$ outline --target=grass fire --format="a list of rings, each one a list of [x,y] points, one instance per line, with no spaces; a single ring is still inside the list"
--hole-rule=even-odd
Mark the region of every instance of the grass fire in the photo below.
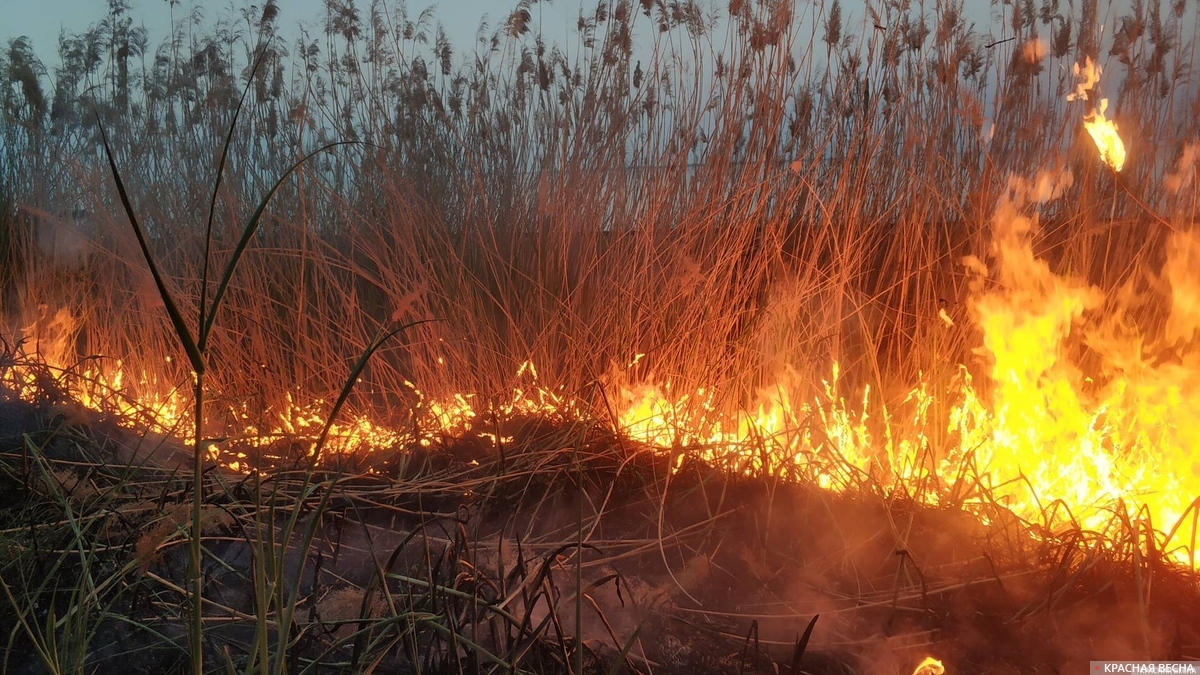
[[[1096,1],[994,3],[983,25],[963,3],[604,0],[582,6],[562,36],[537,0],[521,0],[464,46],[447,37],[448,4],[414,13],[400,0],[327,0],[320,27],[290,23],[289,7],[268,3],[177,15],[159,44],[122,1],[83,33],[62,32],[54,59],[15,37],[0,61],[0,566],[0,669],[5,672],[470,673],[874,673],[936,675],[1081,672],[1097,660],[1200,662],[1200,422],[1200,135],[1194,4],[1154,2],[1103,11]]]

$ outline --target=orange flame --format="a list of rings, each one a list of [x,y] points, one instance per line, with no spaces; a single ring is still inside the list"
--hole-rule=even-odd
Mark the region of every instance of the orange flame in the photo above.
[[[837,491],[907,489],[916,484],[934,486],[912,497],[934,504],[952,493],[968,506],[986,501],[998,503],[1042,530],[1052,531],[1069,519],[1098,532],[1114,525],[1113,513],[1144,519],[1157,533],[1156,547],[1182,562],[1195,565],[1194,543],[1171,540],[1200,490],[1200,467],[1194,459],[1200,440],[1200,354],[1200,283],[1193,271],[1200,266],[1200,234],[1176,233],[1169,241],[1163,271],[1170,313],[1154,333],[1139,334],[1119,309],[1133,304],[1132,289],[1121,289],[1113,299],[1081,279],[1058,275],[1033,252],[1037,205],[1059,197],[1073,184],[1071,174],[1042,174],[1031,180],[1012,178],[992,217],[993,238],[989,261],[970,257],[966,263],[974,278],[968,315],[983,336],[979,353],[987,359],[980,386],[965,365],[949,390],[920,380],[897,405],[883,405],[866,386],[847,398],[837,362],[813,394],[803,394],[811,374],[783,373],[748,406],[731,413],[711,389],[680,391],[669,382],[635,382],[611,387],[617,430],[644,446],[695,457],[736,472],[788,476]],[[467,392],[430,398],[407,383],[425,417],[409,431],[394,430],[365,415],[348,415],[332,426],[330,450],[344,453],[432,444],[439,436],[463,434],[483,416],[544,416],[580,420],[599,418],[580,401],[542,386],[532,362],[520,367],[521,383],[505,400],[488,402]],[[90,361],[71,378],[76,398],[87,406],[114,412],[165,434],[188,429],[188,394],[152,372],[129,372],[120,361]],[[250,424],[248,415],[228,414],[242,429],[234,441],[211,448],[212,457],[234,471],[250,471],[247,453],[280,440],[315,442],[329,408],[322,400],[306,401],[289,393],[269,423]],[[59,312],[39,320],[28,332],[43,336],[39,349],[55,366],[64,366],[72,323],[69,313]],[[20,368],[0,369],[5,385],[28,396],[36,392],[36,374]],[[1086,369],[1078,353],[1085,348],[1089,355]],[[944,331],[955,324],[943,315]]]
[[[1123,143],[1117,132],[1117,127],[1114,122],[1105,118],[1108,99],[1101,99],[1099,104],[1093,112],[1084,118],[1084,126],[1095,143],[1104,162],[1118,172],[1122,169],[1126,159],[1126,151]]]
[[[1121,171],[1126,159],[1126,150],[1115,123],[1105,117],[1109,99],[1102,98],[1083,119],[1084,127],[1092,138],[1104,162],[1115,171]],[[1073,68],[1074,74],[1082,80],[1077,85],[1076,91],[1067,97],[1068,101],[1081,100],[1090,101],[1090,92],[1099,79],[1103,69],[1088,56],[1083,65],[1076,63]]]

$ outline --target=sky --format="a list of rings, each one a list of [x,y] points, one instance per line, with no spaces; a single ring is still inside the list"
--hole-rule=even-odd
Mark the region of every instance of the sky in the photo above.
[[[78,33],[107,13],[107,0],[0,0],[0,46],[6,46],[11,38],[23,35],[30,37],[38,54],[49,66],[53,61],[60,29]],[[460,49],[472,43],[481,19],[487,14],[489,23],[495,27],[516,5],[516,0],[407,0],[410,15],[416,15],[424,8],[434,6],[437,18],[444,26],[453,44]],[[543,33],[553,41],[563,41],[572,34],[581,5],[591,11],[598,0],[555,0],[535,4],[533,20],[535,24],[540,20]],[[164,37],[170,22],[170,6],[167,0],[130,0],[135,23],[144,25],[149,31],[152,45]],[[318,28],[325,0],[280,0],[281,16],[278,24],[283,29],[302,21]],[[241,8],[254,0],[181,0],[175,12],[185,15],[191,5],[201,7],[210,22],[221,14],[232,14],[232,8]],[[988,0],[966,0],[968,15],[979,24],[988,24]],[[843,11],[849,20],[863,16],[863,0],[842,0]],[[700,0],[703,5],[715,2],[723,9],[728,0]],[[371,0],[357,0],[358,6],[364,13]],[[795,0],[806,5],[810,0]]]
[[[102,18],[107,13],[107,0],[0,0],[0,47],[6,47],[9,39],[22,35],[31,38],[36,52],[51,71],[56,63],[57,42],[60,31],[79,32]],[[424,8],[434,6],[437,19],[444,26],[456,50],[462,51],[472,44],[479,24],[486,14],[492,27],[502,21],[517,4],[514,0],[406,0],[410,15],[416,15]],[[534,5],[533,28],[540,22],[541,31],[550,42],[562,45],[572,34],[581,5],[592,11],[598,0],[544,0]],[[170,20],[169,0],[130,0],[136,24],[144,25],[149,31],[151,44],[156,46],[166,35]],[[278,25],[285,31],[301,22],[319,30],[325,0],[279,0],[281,15]],[[176,12],[183,15],[193,6],[200,7],[209,23],[221,15],[230,15],[256,0],[180,0]],[[996,32],[1004,29],[992,19],[991,1],[987,0],[963,0],[968,21],[974,23],[980,33]],[[854,25],[863,19],[866,0],[842,0],[843,13],[853,33]],[[1101,15],[1111,19],[1126,12],[1133,0],[1101,0]],[[702,5],[713,3],[724,10],[728,0],[700,0]],[[365,14],[371,0],[357,0],[358,7]],[[793,0],[800,6],[829,0]],[[927,1],[927,10],[932,10],[933,2]]]
[[[107,0],[0,0],[0,45],[6,46],[10,38],[24,35],[30,37],[38,54],[47,63],[52,59],[60,31],[79,32],[102,18],[107,13]],[[516,0],[454,0],[432,1],[408,0],[409,13],[414,16],[426,7],[435,6],[437,20],[443,23],[453,45],[464,46],[472,43],[481,19],[486,15],[493,26],[504,18],[516,4]],[[170,7],[167,0],[130,0],[136,24],[141,23],[149,30],[152,46],[165,37],[170,21]],[[543,29],[549,35],[566,37],[576,18],[581,4],[578,0],[559,0],[540,10]],[[279,0],[281,14],[278,25],[285,29],[301,21],[317,28],[323,14],[324,0]],[[181,0],[175,12],[186,15],[190,6],[202,7],[208,22],[223,14],[232,14],[232,8],[243,8],[248,0]],[[371,0],[358,0],[357,5],[364,14]],[[594,7],[595,0],[585,0],[587,6]]]

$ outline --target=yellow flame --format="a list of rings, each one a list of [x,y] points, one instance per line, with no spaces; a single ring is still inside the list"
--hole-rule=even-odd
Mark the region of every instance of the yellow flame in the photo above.
[[[1126,159],[1126,150],[1122,140],[1118,134],[1116,124],[1111,120],[1105,119],[1105,113],[1109,99],[1101,99],[1099,104],[1095,110],[1084,118],[1084,126],[1096,145],[1104,162],[1118,172],[1122,170]]]
[[[941,661],[930,657],[925,657],[918,665],[912,675],[944,675],[946,670]]]
[[[1117,132],[1117,125],[1105,117],[1109,99],[1102,98],[1083,119],[1084,126],[1096,145],[1103,161],[1116,171],[1121,171],[1126,159],[1126,150],[1123,142]],[[1067,96],[1068,101],[1080,100],[1091,101],[1091,90],[1099,81],[1103,69],[1088,56],[1082,65],[1077,63],[1073,66],[1073,72],[1079,79],[1075,92]]]
[[[1141,300],[1129,286],[1110,296],[1080,279],[1058,275],[1033,252],[1037,205],[1062,195],[1072,184],[1071,174],[1041,174],[1032,180],[1012,178],[993,215],[990,257],[965,261],[974,281],[967,314],[980,333],[984,369],[961,366],[953,384],[918,381],[896,404],[886,405],[867,387],[847,387],[836,361],[814,389],[814,373],[784,372],[745,406],[731,410],[711,388],[681,391],[670,382],[615,383],[610,389],[618,432],[638,443],[673,455],[678,469],[686,454],[738,473],[791,477],[834,490],[915,490],[914,485],[932,486],[909,496],[935,505],[953,493],[960,504],[997,503],[1046,532],[1070,520],[1103,533],[1115,515],[1142,518],[1158,535],[1150,545],[1194,566],[1193,543],[1171,540],[1200,491],[1200,425],[1200,311],[1200,234],[1177,233],[1169,239],[1163,271],[1169,312],[1157,332],[1137,333],[1119,309]],[[440,438],[473,431],[497,445],[513,443],[513,435],[475,426],[483,419],[541,416],[573,420],[610,419],[606,413],[539,383],[537,367],[527,361],[518,371],[520,384],[503,400],[486,400],[469,392],[431,398],[407,382],[422,417],[410,430],[398,431],[364,415],[346,415],[330,428],[330,451],[347,453],[434,445]],[[68,379],[76,400],[156,431],[186,436],[190,426],[188,390],[149,370],[133,372],[118,360],[89,360]],[[239,408],[225,414],[240,435],[208,449],[212,458],[233,471],[249,471],[257,459],[244,452],[281,443],[314,443],[324,426],[329,405],[291,391],[266,421]],[[27,332],[44,337],[38,346],[55,367],[66,365],[72,320],[69,314],[46,312]],[[0,383],[30,398],[38,392],[36,368],[0,368]],[[954,323],[943,310],[938,315],[947,328]]]

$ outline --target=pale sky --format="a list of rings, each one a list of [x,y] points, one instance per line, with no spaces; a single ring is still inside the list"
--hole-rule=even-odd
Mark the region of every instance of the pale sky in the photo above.
[[[8,39],[21,35],[30,37],[39,56],[47,62],[53,59],[60,29],[78,33],[107,14],[107,0],[0,0],[0,45],[7,47]],[[473,41],[480,22],[486,12],[492,26],[503,20],[516,5],[516,0],[408,0],[407,7],[413,18],[426,7],[435,6],[436,19],[443,24],[454,46],[465,50]],[[557,40],[566,38],[574,24],[580,7],[580,0],[559,0],[548,6],[537,5],[545,34]],[[167,0],[130,0],[136,26],[139,22],[149,30],[152,46],[166,36],[170,18],[170,6]],[[277,24],[285,33],[302,21],[318,32],[323,15],[324,0],[279,0],[281,14]],[[191,7],[200,7],[210,25],[220,15],[236,15],[235,10],[251,4],[251,0],[182,0],[175,9],[177,14],[186,16]],[[371,0],[358,0],[356,4],[366,19]],[[586,6],[594,7],[595,0],[585,0]],[[534,22],[539,18],[535,10]]]
[[[79,32],[102,18],[107,13],[107,0],[0,0],[0,48],[6,48],[9,39],[21,35],[31,37],[37,53],[51,70],[56,63],[57,42],[60,31]],[[456,51],[470,50],[480,21],[486,13],[493,28],[518,4],[516,0],[409,0],[407,6],[412,17],[430,5],[435,7],[436,19],[444,26]],[[539,22],[547,41],[562,46],[574,33],[574,27],[581,5],[591,12],[598,0],[544,0],[535,4],[532,28],[536,30]],[[281,14],[278,24],[286,36],[300,21],[308,25],[319,35],[325,0],[279,0]],[[135,21],[149,29],[151,46],[155,46],[167,35],[170,13],[169,0],[130,0]],[[180,0],[175,12],[184,16],[194,7],[200,7],[209,25],[219,16],[236,16],[236,12],[254,0]],[[964,0],[966,18],[982,34],[1001,34],[1006,29],[993,19],[990,0]],[[854,33],[864,17],[865,0],[841,0],[849,32]],[[1102,18],[1112,22],[1127,11],[1132,0],[1100,0]],[[799,9],[815,3],[828,5],[829,0],[794,0]],[[729,0],[700,0],[705,7],[715,3],[723,12]],[[371,0],[356,0],[359,9],[366,18]],[[926,1],[925,10],[932,14],[934,2]]]
[[[6,23],[0,24],[0,45],[6,45],[10,38],[25,34],[31,38],[38,53],[45,61],[51,58],[61,29],[78,32],[102,18],[107,11],[107,0],[0,0],[0,15]],[[426,7],[434,6],[437,18],[445,27],[454,45],[461,49],[472,43],[481,19],[486,12],[490,24],[495,26],[516,6],[517,0],[409,0],[406,5],[413,17]],[[562,41],[572,34],[581,5],[591,11],[598,0],[555,0],[535,4],[533,21],[541,21],[543,34],[555,41]],[[150,32],[152,45],[166,35],[171,9],[167,0],[131,0],[136,23],[142,23]],[[278,25],[285,30],[302,20],[317,28],[323,13],[324,0],[280,0],[281,15]],[[181,0],[175,12],[185,15],[193,5],[201,7],[208,22],[223,14],[233,14],[233,8],[243,8],[251,0]],[[968,12],[978,24],[988,23],[987,0],[967,0]],[[862,18],[862,0],[843,0],[843,13],[849,19]],[[358,7],[365,16],[371,0],[357,0]],[[717,0],[702,0],[704,6]],[[716,2],[723,10],[727,2]],[[801,4],[809,4],[809,0],[796,0]]]

